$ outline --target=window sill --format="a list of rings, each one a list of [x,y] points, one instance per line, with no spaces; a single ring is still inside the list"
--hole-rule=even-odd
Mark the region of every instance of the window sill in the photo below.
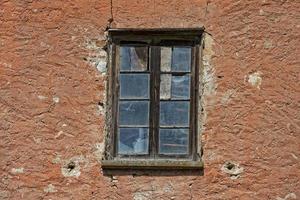
[[[102,168],[105,169],[171,169],[176,170],[191,169],[198,170],[203,169],[203,162],[200,160],[196,161],[184,160],[136,160],[128,160],[122,159],[124,160],[102,160]]]

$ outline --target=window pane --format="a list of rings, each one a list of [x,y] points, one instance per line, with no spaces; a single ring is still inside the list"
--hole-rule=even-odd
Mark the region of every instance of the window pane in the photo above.
[[[119,125],[148,125],[149,123],[149,102],[147,101],[120,101],[119,104]]]
[[[123,71],[147,71],[148,51],[148,47],[129,47],[124,46],[120,47],[120,70]]]
[[[147,74],[120,74],[120,98],[149,98],[149,75]]]
[[[160,79],[161,79],[160,82],[160,99],[164,99],[166,100],[171,99],[171,81],[172,75],[170,74],[161,74]]]
[[[164,102],[160,102],[160,125],[163,126],[188,126],[189,124],[189,101],[166,101]]]
[[[191,63],[191,48],[189,47],[175,47],[174,49],[173,47],[172,62],[172,71],[179,71],[188,72],[190,71]]]
[[[187,154],[188,152],[189,129],[160,129],[159,138],[159,153],[162,154]]]
[[[182,76],[172,76],[172,99],[188,99],[190,96],[190,75],[186,75]]]
[[[171,66],[172,48],[170,47],[161,47],[161,71],[168,72],[172,71],[171,70]]]
[[[119,129],[118,146],[118,153],[121,154],[148,154],[148,143],[149,139],[148,130],[147,128],[121,128]]]

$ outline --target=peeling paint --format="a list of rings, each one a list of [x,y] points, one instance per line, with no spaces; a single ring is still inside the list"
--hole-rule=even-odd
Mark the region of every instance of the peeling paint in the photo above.
[[[153,191],[151,190],[149,191],[140,191],[134,192],[133,197],[134,200],[145,200],[154,199],[152,198],[153,194]]]
[[[273,48],[273,45],[271,40],[266,40],[264,43],[264,48],[267,49]]]
[[[62,127],[67,127],[69,125],[66,124],[62,124]]]
[[[206,158],[204,159],[208,161],[217,160],[221,158],[221,156],[220,156],[215,152],[212,150],[206,150],[205,155]]]
[[[231,99],[234,95],[236,92],[236,90],[232,89],[230,89],[226,91],[223,95],[221,99],[221,103],[224,105],[229,103]]]
[[[203,66],[203,78],[204,90],[204,94],[209,95],[215,95],[216,93],[215,73],[215,69],[213,68],[212,61],[212,57],[214,54],[213,48],[214,42],[212,36],[208,35],[210,34],[205,34],[204,37],[204,47],[202,60]]]
[[[41,95],[36,96],[39,98],[37,99],[44,100],[48,98],[48,97]]]
[[[11,171],[12,174],[20,174],[24,173],[24,168],[22,167],[20,168],[12,168]]]
[[[57,164],[62,162],[61,155],[56,155],[54,159],[52,161],[53,164]]]
[[[202,110],[197,111],[202,114],[201,119],[202,117],[202,126],[199,126],[199,132],[200,134],[203,130],[204,131],[206,119],[207,117],[207,107],[210,105],[214,105],[216,100],[212,97],[216,95],[215,70],[212,63],[212,57],[214,54],[213,48],[214,44],[213,37],[208,34],[204,34],[203,40],[204,46],[202,58],[202,65],[203,69],[200,69],[200,76],[201,76],[199,80],[202,80],[202,87],[200,91],[202,91],[202,95],[201,102],[199,102],[199,108],[200,108],[204,109]]]
[[[55,139],[59,139],[61,136],[74,137],[76,137],[74,135],[67,133],[63,131],[59,131],[54,137]]]
[[[97,58],[97,63],[96,67],[99,72],[104,73],[106,72],[107,62],[107,55],[106,51],[102,50],[99,52],[99,56],[100,56],[98,60]]]
[[[48,185],[44,188],[44,192],[49,193],[53,193],[57,192],[57,191],[54,185],[50,184]]]
[[[0,66],[3,66],[7,68],[12,68],[12,65],[8,63],[2,62],[0,62]]]
[[[295,193],[291,193],[287,194],[284,198],[278,197],[275,199],[278,200],[288,200],[297,199],[297,197]]]
[[[9,199],[10,193],[9,191],[1,190],[0,191],[0,199],[4,199],[2,200],[6,199]]]
[[[86,39],[86,40],[83,46],[88,50],[90,51],[89,54],[90,55],[86,58],[85,59],[89,64],[97,69],[101,74],[105,74],[106,73],[108,57],[107,52],[102,48],[104,47],[106,43],[106,39],[104,38],[102,38],[97,40],[93,39]]]
[[[84,44],[83,45],[86,49],[91,50],[93,51],[102,49],[106,42],[106,39],[105,35],[98,35],[100,36],[96,39],[85,38]]]
[[[259,72],[255,72],[251,74],[249,74],[248,79],[248,83],[253,86],[259,89],[260,89],[260,88],[262,81],[262,76],[261,78],[262,73],[258,71]]]
[[[33,139],[36,144],[40,144],[42,140],[41,138],[37,138],[33,136]]]
[[[54,103],[59,103],[60,99],[60,98],[56,96],[55,95],[52,99]]]
[[[101,163],[101,159],[102,160],[105,148],[105,146],[103,142],[101,143],[97,143],[94,145],[95,151],[93,152],[95,156],[99,163],[100,161]]]
[[[291,153],[291,155],[294,159],[298,160],[298,158],[295,154]]]
[[[260,9],[259,11],[259,15],[264,15],[264,13],[265,13],[263,9]]]
[[[96,111],[97,116],[104,115],[105,113],[105,108],[103,103],[98,103],[97,108],[97,113]]]
[[[169,182],[163,187],[163,191],[166,193],[174,193],[174,187],[172,183],[170,182]]]

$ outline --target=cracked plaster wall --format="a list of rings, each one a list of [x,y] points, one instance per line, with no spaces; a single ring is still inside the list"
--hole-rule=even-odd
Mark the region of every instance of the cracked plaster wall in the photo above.
[[[27,0],[1,0],[0,6],[0,199],[199,199],[300,199],[299,166],[300,153],[299,78],[299,12],[300,6],[298,1],[288,0],[258,0],[248,1],[218,0],[214,1],[200,0],[129,1],[123,0],[54,0],[50,2]],[[100,169],[104,146],[105,90],[107,53],[103,50],[106,40],[105,31],[108,26],[115,28],[143,28],[184,27],[188,28],[205,26],[207,31],[203,59],[203,84],[201,141],[204,153],[203,157],[205,164],[204,175],[144,176],[103,176]]]

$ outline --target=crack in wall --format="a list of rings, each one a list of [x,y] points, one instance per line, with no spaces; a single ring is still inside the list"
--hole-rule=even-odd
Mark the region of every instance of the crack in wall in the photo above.
[[[106,29],[106,31],[110,29],[112,25],[113,21],[114,23],[113,7],[113,0],[110,0],[110,18],[108,19],[108,23]]]

